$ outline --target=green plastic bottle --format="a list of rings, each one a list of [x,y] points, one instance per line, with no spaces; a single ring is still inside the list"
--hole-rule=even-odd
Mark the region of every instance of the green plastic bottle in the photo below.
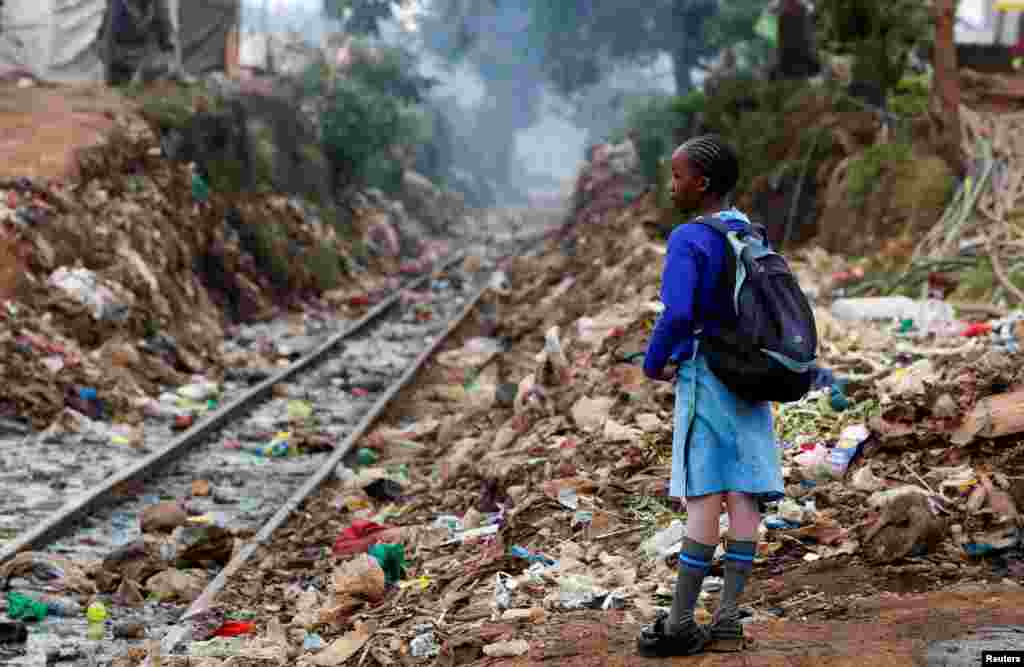
[[[101,601],[95,601],[87,607],[86,615],[88,622],[87,638],[94,640],[103,640],[105,633],[105,627],[104,623],[108,616],[106,607]]]

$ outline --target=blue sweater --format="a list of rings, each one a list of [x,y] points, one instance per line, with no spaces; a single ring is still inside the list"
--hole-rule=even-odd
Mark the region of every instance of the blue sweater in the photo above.
[[[675,229],[670,236],[665,266],[662,277],[661,300],[665,307],[654,328],[644,360],[644,372],[649,378],[657,375],[670,360],[677,362],[686,360],[693,354],[694,342],[701,331],[712,332],[723,326],[735,324],[736,317],[730,295],[724,293],[719,281],[730,252],[726,239],[710,227],[700,224],[684,224]],[[741,212],[734,208],[718,212],[715,216],[727,222],[731,228],[740,231],[750,224],[749,219]]]

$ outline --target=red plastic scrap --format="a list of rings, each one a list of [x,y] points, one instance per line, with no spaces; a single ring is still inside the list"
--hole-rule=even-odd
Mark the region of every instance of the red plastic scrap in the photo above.
[[[214,633],[215,636],[224,637],[234,637],[246,634],[254,633],[256,628],[254,622],[244,621],[230,621],[222,624]]]
[[[961,332],[961,336],[966,337],[974,337],[986,335],[992,332],[992,327],[991,323],[973,323],[968,326]]]
[[[381,525],[367,520],[357,520],[342,531],[336,540],[333,549],[334,555],[349,555],[366,552],[373,544],[386,540],[391,534],[392,527]]]

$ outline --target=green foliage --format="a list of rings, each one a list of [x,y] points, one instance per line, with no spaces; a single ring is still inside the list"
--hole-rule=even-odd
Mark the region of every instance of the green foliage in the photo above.
[[[705,101],[702,93],[695,91],[683,96],[671,97],[646,98],[632,105],[627,112],[627,127],[635,131],[635,143],[640,163],[641,172],[648,183],[655,184],[660,182],[659,176],[662,159],[668,157],[674,148],[673,143],[679,132],[690,125],[694,113],[700,111]]]
[[[850,162],[848,169],[848,188],[847,192],[851,205],[858,208],[862,208],[866,202],[868,194],[877,186],[880,178],[886,168],[891,168],[912,158],[912,148],[909,143],[901,142],[894,142],[874,145],[870,147],[862,154]]]
[[[931,80],[928,74],[917,76],[906,76],[901,79],[894,90],[888,96],[889,109],[898,116],[915,117],[927,113],[931,91]]]
[[[737,192],[746,191],[756,177],[767,174],[781,174],[788,168],[796,168],[797,164],[781,162],[777,157],[779,144],[797,139],[788,135],[790,117],[808,104],[808,96],[823,94],[802,81],[763,81],[744,78],[738,78],[721,81],[715,94],[707,99],[702,119],[707,130],[723,135],[735,146],[739,154],[741,169]],[[801,160],[809,151],[814,134],[803,132],[799,134]],[[810,169],[815,169],[818,160],[829,151],[820,139]]]
[[[323,291],[330,291],[340,287],[342,277],[347,268],[343,256],[338,254],[333,248],[326,244],[319,244],[309,251],[303,263],[312,275],[316,289]]]
[[[704,34],[710,48],[716,51],[732,48],[748,52],[761,54],[772,45],[766,38],[758,34],[756,28],[766,9],[766,3],[762,0],[724,0],[720,3],[718,13],[708,20]]]
[[[290,287],[292,283],[291,279],[290,262],[287,256],[288,239],[284,228],[277,224],[259,223],[252,226],[251,234],[246,237],[249,242],[246,249],[253,255],[257,269],[262,273],[266,274],[275,286],[282,289]]]
[[[911,50],[918,44],[926,44],[934,38],[929,5],[916,0],[823,0],[818,4],[820,38],[825,49],[835,53],[854,54],[853,76],[855,80],[876,83],[886,93],[896,88],[904,74],[907,58]]]
[[[339,187],[366,185],[392,193],[401,187],[402,166],[395,158],[397,147],[417,144],[429,137],[429,124],[422,109],[415,105],[434,82],[416,74],[412,57],[406,52],[396,48],[376,48],[372,50],[358,47],[353,49],[354,61],[344,73],[330,80],[319,67],[310,68],[303,76],[303,87],[306,94],[323,94],[327,102],[321,114],[322,143]]]
[[[324,0],[324,10],[327,17],[343,22],[345,33],[364,35],[379,36],[380,32],[379,28],[380,23],[393,17],[394,6],[406,4],[404,0],[398,0],[394,2],[390,0]]]
[[[365,43],[352,48],[352,62],[348,65],[345,76],[358,79],[371,88],[391,95],[406,103],[422,103],[425,94],[439,82],[436,78],[420,76],[416,69],[416,58],[409,52],[399,47],[377,48],[369,49]]]

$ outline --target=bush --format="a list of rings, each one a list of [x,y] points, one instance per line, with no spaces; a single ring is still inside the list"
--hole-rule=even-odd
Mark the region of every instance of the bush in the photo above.
[[[304,265],[311,273],[316,290],[324,292],[336,289],[340,286],[342,277],[347,268],[343,256],[338,254],[333,248],[326,244],[319,244],[310,250],[305,259]]]
[[[669,156],[679,135],[692,124],[694,115],[702,109],[705,102],[704,95],[698,91],[681,97],[670,97],[646,98],[639,102],[635,102],[627,113],[627,126],[636,133],[636,146],[642,175],[649,184],[659,184],[662,159]],[[626,132],[621,132],[619,136],[624,136]]]
[[[883,171],[910,160],[912,156],[912,148],[909,143],[899,142],[872,145],[858,157],[850,162],[848,170],[847,191],[851,205],[857,208],[862,208],[866,202],[868,194],[876,187]]]
[[[890,111],[899,116],[915,117],[927,113],[931,93],[930,77],[926,75],[904,77],[888,97],[888,103]]]
[[[415,145],[429,138],[429,120],[418,104],[433,81],[415,74],[411,57],[400,49],[354,49],[353,63],[343,73],[329,82],[321,66],[313,67],[304,76],[304,89],[307,94],[325,92],[326,102],[321,117],[322,141],[334,174],[336,187],[363,186],[377,187],[386,192],[393,192],[400,186],[402,166],[395,157],[395,147]]]
[[[262,273],[267,275],[274,287],[280,289],[290,289],[293,285],[291,265],[288,255],[288,239],[283,227],[275,224],[263,223],[247,225],[242,236],[242,247],[252,254],[257,268]]]

